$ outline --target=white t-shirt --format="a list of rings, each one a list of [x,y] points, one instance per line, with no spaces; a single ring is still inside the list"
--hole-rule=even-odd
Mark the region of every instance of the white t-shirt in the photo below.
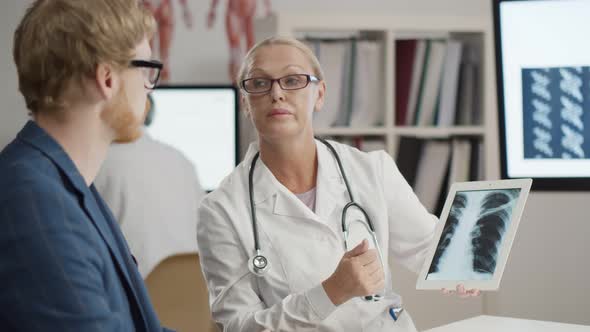
[[[96,188],[111,210],[125,237],[132,253],[137,260],[140,273],[144,279],[163,260],[173,255],[197,252],[197,243],[194,235],[198,220],[197,209],[205,193],[201,187],[193,164],[179,151],[152,138],[145,132],[142,137],[133,143],[112,145],[97,177],[94,182]]]

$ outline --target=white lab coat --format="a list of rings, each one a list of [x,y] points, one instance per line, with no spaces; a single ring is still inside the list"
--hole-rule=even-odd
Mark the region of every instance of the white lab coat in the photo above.
[[[372,303],[355,298],[337,307],[332,304],[321,285],[335,270],[344,252],[341,216],[344,205],[349,202],[347,191],[334,158],[325,145],[316,140],[318,156],[316,211],[312,211],[276,179],[262,161],[258,160],[254,174],[254,190],[261,249],[269,261],[270,269],[263,277],[258,277],[249,272],[247,264],[254,251],[254,244],[248,192],[248,174],[252,158],[258,149],[257,144],[252,144],[243,162],[225,179],[217,190],[205,197],[199,209],[198,242],[202,268],[208,285],[211,309],[214,320],[227,331],[260,331],[266,329],[275,331],[416,331],[407,311],[395,323],[387,312],[393,303],[390,299]],[[386,263],[390,255],[416,273],[421,267],[428,247],[432,239],[437,218],[427,212],[401,174],[390,156],[383,151],[366,153],[342,144],[331,142],[340,156],[356,201],[363,206],[372,219]]]

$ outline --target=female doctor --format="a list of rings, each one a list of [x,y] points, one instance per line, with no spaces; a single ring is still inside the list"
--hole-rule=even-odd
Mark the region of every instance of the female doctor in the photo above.
[[[242,102],[258,133],[258,142],[251,145],[243,162],[201,203],[197,233],[201,266],[207,282],[212,315],[218,326],[227,331],[416,331],[410,316],[402,307],[401,298],[391,290],[392,282],[387,265],[389,255],[418,273],[433,235],[437,218],[426,211],[398,170],[392,158],[383,151],[366,153],[342,144],[314,139],[311,116],[322,109],[326,88],[319,62],[309,48],[295,39],[272,37],[252,47],[246,57],[239,74]],[[461,289],[460,295],[472,294]]]

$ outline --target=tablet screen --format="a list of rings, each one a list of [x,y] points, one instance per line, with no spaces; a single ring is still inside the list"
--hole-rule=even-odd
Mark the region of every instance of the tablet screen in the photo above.
[[[487,280],[492,279],[496,266],[497,260],[504,237],[510,226],[513,210],[520,193],[520,188],[513,189],[457,191],[454,198],[426,278],[428,280]]]

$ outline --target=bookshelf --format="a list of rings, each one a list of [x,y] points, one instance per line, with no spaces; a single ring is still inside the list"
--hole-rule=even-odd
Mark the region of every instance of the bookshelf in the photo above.
[[[443,127],[427,126],[429,127],[405,126],[395,126],[392,131],[395,136],[408,136],[429,139],[427,138],[439,139],[443,139],[455,137],[459,138],[464,137],[483,137],[485,134],[485,127],[481,126],[465,126]]]
[[[255,23],[255,34],[257,41],[273,35],[293,36],[300,39],[325,35],[334,35],[358,32],[365,38],[379,43],[380,47],[379,73],[375,79],[379,81],[379,104],[383,113],[383,123],[377,126],[340,126],[323,128],[315,127],[316,135],[347,138],[358,137],[367,137],[383,140],[386,151],[396,158],[400,139],[404,137],[413,137],[427,140],[432,139],[447,139],[462,138],[479,140],[483,146],[483,158],[485,165],[479,179],[499,179],[499,168],[497,164],[497,129],[493,55],[493,32],[491,19],[487,17],[420,16],[370,15],[331,14],[326,15],[303,13],[276,13],[269,17],[257,19]],[[480,121],[476,124],[445,126],[447,127],[431,126],[401,125],[396,124],[395,95],[396,79],[394,74],[395,68],[396,40],[428,38],[433,39],[455,38],[460,40],[466,37],[478,40],[481,45],[479,57],[480,64],[478,70],[478,85]],[[328,94],[330,91],[330,82],[328,82]]]
[[[315,130],[316,135],[323,136],[387,136],[388,132],[387,128],[383,127],[360,128],[350,127],[330,127],[328,128],[321,128]]]

